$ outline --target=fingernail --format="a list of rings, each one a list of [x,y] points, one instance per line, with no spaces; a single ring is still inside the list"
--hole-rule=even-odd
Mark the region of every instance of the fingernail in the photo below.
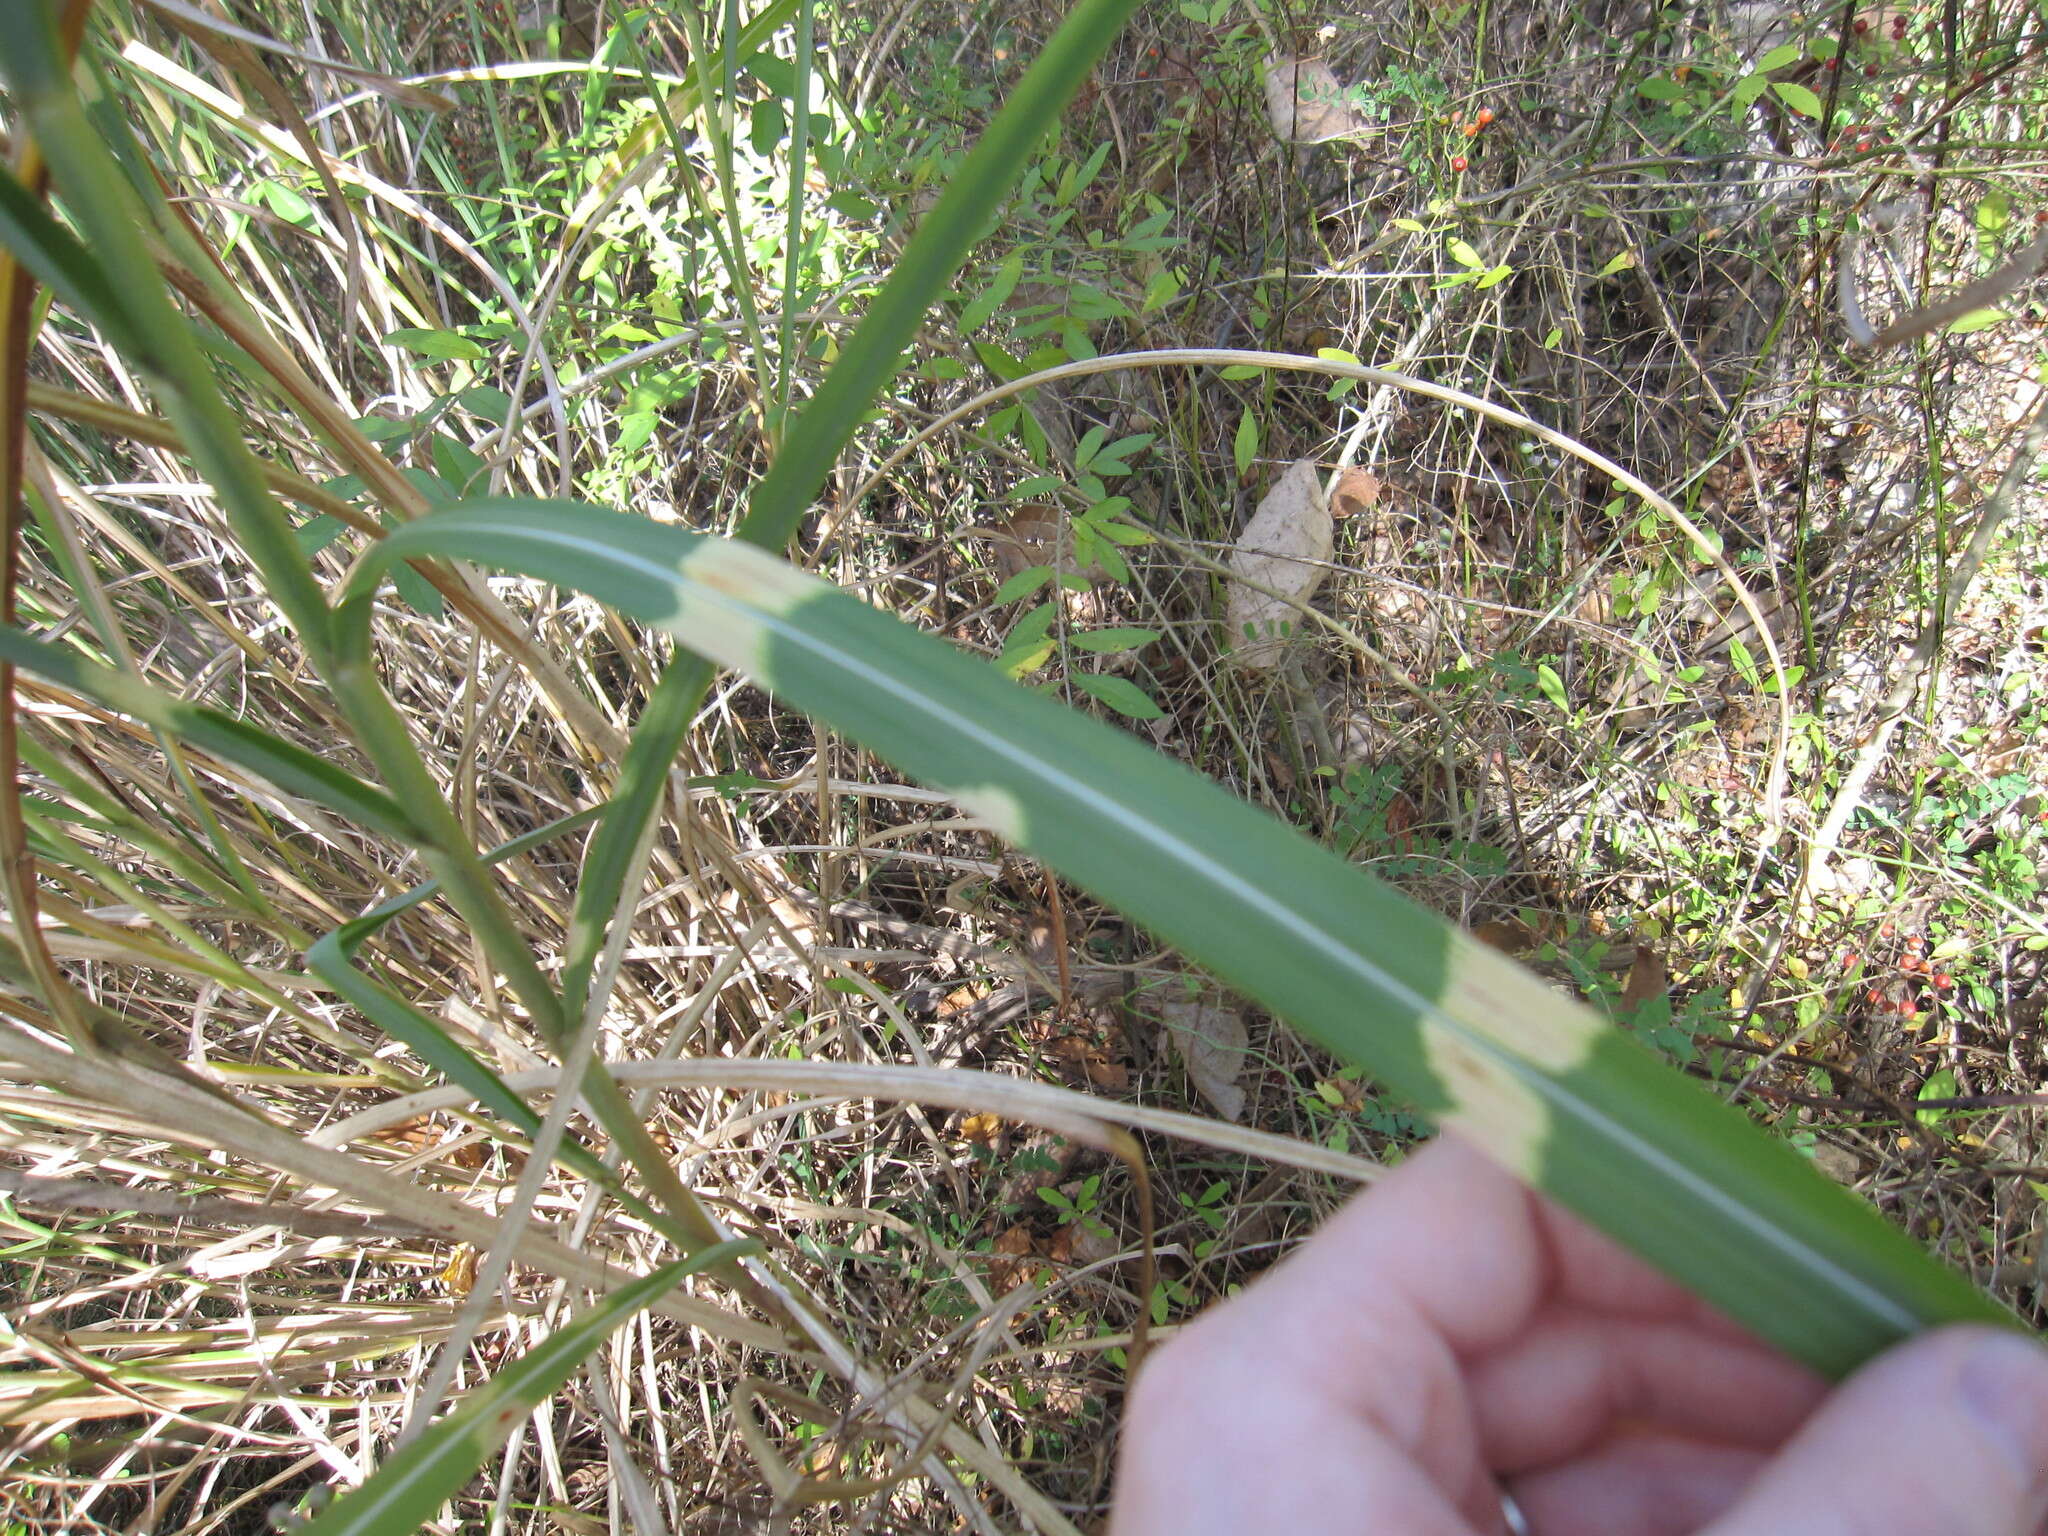
[[[1957,1384],[1964,1405],[1982,1427],[1988,1439],[2011,1459],[2018,1484],[2034,1507],[2036,1518],[2048,1508],[2048,1351],[2015,1333],[1992,1333],[1973,1344],[1958,1373]]]

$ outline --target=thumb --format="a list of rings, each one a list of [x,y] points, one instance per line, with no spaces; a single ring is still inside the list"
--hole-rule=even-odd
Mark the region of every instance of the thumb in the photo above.
[[[1993,1328],[1952,1326],[1901,1344],[1858,1372],[1824,1402],[1706,1536],[1776,1536],[1789,1530],[1816,1536],[2033,1536],[2048,1513],[2048,1351],[2020,1334]]]

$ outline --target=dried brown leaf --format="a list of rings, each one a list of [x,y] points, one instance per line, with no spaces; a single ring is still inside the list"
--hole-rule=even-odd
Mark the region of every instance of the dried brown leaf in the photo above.
[[[1233,578],[1226,591],[1225,643],[1234,661],[1267,671],[1276,668],[1284,657],[1285,639],[1301,623],[1296,604],[1306,603],[1325,578],[1334,547],[1333,523],[1314,462],[1303,459],[1291,465],[1260,504],[1241,535],[1228,563]]]
[[[987,1111],[966,1115],[959,1124],[959,1134],[962,1139],[972,1144],[993,1148],[1001,1135],[1003,1123],[999,1116]]]
[[[1376,507],[1384,492],[1384,484],[1377,476],[1366,470],[1354,466],[1345,468],[1339,475],[1329,497],[1330,514],[1333,518],[1342,519],[1364,514]]]
[[[1249,1041],[1241,1012],[1213,1001],[1198,1000],[1163,1004],[1158,1012],[1197,1092],[1222,1116],[1234,1122],[1242,1117],[1246,1095],[1238,1080],[1244,1071]]]
[[[1628,978],[1620,997],[1620,1009],[1627,1014],[1668,992],[1669,974],[1667,962],[1654,948],[1646,944],[1637,946],[1631,965]]]
[[[1320,60],[1293,60],[1277,54],[1268,57],[1264,86],[1270,122],[1278,139],[1293,142],[1320,142],[1362,132],[1370,125],[1345,99],[1345,90],[1327,64]]]

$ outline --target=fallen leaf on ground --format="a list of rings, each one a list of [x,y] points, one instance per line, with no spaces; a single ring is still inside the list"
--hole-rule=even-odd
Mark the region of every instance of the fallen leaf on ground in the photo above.
[[[1325,578],[1334,547],[1333,523],[1314,462],[1302,459],[1291,466],[1262,501],[1239,538],[1228,563],[1233,578],[1226,591],[1225,644],[1234,661],[1267,671],[1278,666],[1284,654],[1286,638],[1302,621],[1295,604],[1306,603]]]
[[[1294,142],[1320,142],[1360,132],[1370,125],[1345,99],[1345,91],[1328,65],[1320,60],[1293,60],[1277,54],[1268,57],[1264,85],[1271,126],[1279,139]]]
[[[994,1148],[1001,1134],[1003,1123],[1000,1117],[990,1112],[978,1112],[966,1116],[959,1125],[959,1134],[961,1138],[971,1144]]]
[[[990,1270],[990,1283],[997,1294],[1004,1294],[1027,1282],[1040,1267],[1035,1263],[1035,1238],[1028,1224],[1018,1223],[1004,1230],[993,1240],[992,1251],[997,1257]]]
[[[1515,919],[1482,922],[1473,931],[1473,936],[1480,942],[1507,955],[1520,955],[1535,947],[1539,937],[1525,924]]]
[[[1620,997],[1620,1008],[1624,1014],[1631,1014],[1644,1004],[1667,993],[1669,980],[1668,965],[1661,955],[1649,945],[1639,945],[1635,952],[1628,978]]]
[[[1196,1090],[1224,1117],[1235,1122],[1242,1116],[1246,1095],[1238,1080],[1243,1071],[1248,1049],[1248,1038],[1241,1012],[1210,1000],[1163,1004],[1158,1012]]]
[[[478,1268],[478,1250],[466,1243],[458,1244],[439,1278],[453,1296],[467,1296],[474,1287]]]
[[[1369,471],[1354,466],[1345,468],[1339,475],[1329,497],[1331,517],[1341,519],[1361,515],[1376,506],[1384,492],[1384,483]]]

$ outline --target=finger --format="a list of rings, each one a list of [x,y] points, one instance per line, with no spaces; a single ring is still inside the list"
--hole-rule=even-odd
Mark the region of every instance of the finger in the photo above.
[[[1390,1447],[1471,1521],[1498,1521],[1498,1497],[1477,1447],[1458,1352],[1498,1343],[1525,1325],[1544,1289],[1547,1267],[1531,1204],[1518,1185],[1464,1147],[1442,1141],[1420,1151],[1328,1222],[1312,1241],[1239,1296],[1210,1312],[1158,1353],[1142,1374],[1129,1419],[1132,1436],[1149,1449],[1152,1416],[1184,1426],[1212,1411],[1226,1411],[1227,1423],[1177,1434],[1203,1476],[1258,1488],[1276,1462],[1297,1470],[1304,1485],[1342,1480],[1326,1458],[1309,1468],[1286,1435],[1269,1445],[1266,1427],[1306,1411],[1329,1430]],[[1132,1489],[1167,1466],[1147,1450],[1128,1455],[1121,1488]],[[1327,1443],[1323,1433],[1299,1444]]]
[[[1697,1531],[1724,1512],[1753,1480],[1766,1459],[1762,1452],[1668,1436],[1625,1435],[1568,1464],[1508,1481],[1531,1536],[1676,1536]]]
[[[1578,1307],[1546,1311],[1513,1343],[1468,1365],[1469,1392],[1483,1455],[1498,1472],[1513,1473],[1567,1461],[1611,1438],[1616,1425],[1635,1425],[1694,1440],[1773,1452],[1803,1421],[1828,1390],[1824,1379],[1760,1344],[1682,1322],[1604,1316]]]
[[[1483,1523],[1473,1524],[1407,1451],[1393,1445],[1370,1423],[1333,1416],[1324,1405],[1289,1393],[1262,1364],[1213,1349],[1192,1329],[1158,1352],[1142,1372],[1127,1413],[1110,1536],[1239,1536],[1259,1532],[1310,1532],[1349,1536],[1502,1536],[1497,1493],[1485,1508]]]
[[[1722,1521],[1711,1527],[1713,1536],[1760,1536],[1790,1531],[1818,1536],[2031,1536],[2048,1513],[2048,1351],[2016,1333],[1984,1328],[1949,1328],[1901,1345],[1855,1375],[1825,1403]]]

